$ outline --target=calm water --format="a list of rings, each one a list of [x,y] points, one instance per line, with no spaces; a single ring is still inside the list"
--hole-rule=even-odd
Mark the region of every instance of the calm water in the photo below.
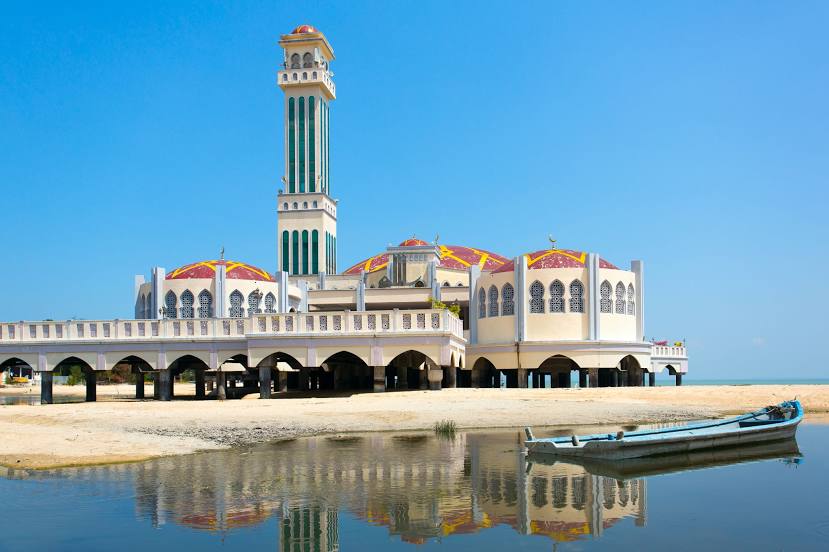
[[[628,467],[617,465],[528,464],[519,453],[518,431],[461,433],[453,440],[439,439],[430,434],[378,434],[306,439],[233,451],[199,454],[128,465],[43,472],[10,471],[0,481],[5,523],[0,531],[0,550],[101,550],[234,549],[244,547],[292,551],[468,549],[477,551],[534,550],[667,549],[826,550],[829,543],[829,425],[802,425],[796,443]]]

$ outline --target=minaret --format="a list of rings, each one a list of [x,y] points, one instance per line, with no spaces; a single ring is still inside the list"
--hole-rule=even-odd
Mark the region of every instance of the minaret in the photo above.
[[[330,197],[329,178],[329,104],[336,98],[330,63],[334,58],[333,50],[323,34],[310,25],[300,25],[289,34],[282,35],[279,44],[284,50],[283,69],[278,72],[278,84],[285,94],[285,167],[282,179],[284,187],[278,195],[278,254],[279,269],[293,275],[333,274],[337,273],[336,252],[336,201]]]

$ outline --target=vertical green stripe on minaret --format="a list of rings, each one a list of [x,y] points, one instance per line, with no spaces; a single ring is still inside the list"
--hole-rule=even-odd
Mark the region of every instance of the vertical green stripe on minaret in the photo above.
[[[336,240],[337,240],[336,236],[333,236],[333,272],[331,273],[336,273],[337,267],[337,255]]]
[[[282,270],[286,272],[290,271],[289,264],[289,233],[286,229],[282,234]]]
[[[289,144],[288,165],[289,193],[295,193],[296,189],[296,168],[295,163],[296,155],[295,132],[295,98],[291,97],[288,102],[289,106],[288,121],[289,119],[288,140]]]
[[[305,126],[305,98],[300,96],[299,101],[298,118],[299,116],[299,193],[305,193],[305,179],[306,175],[305,158],[306,131]]]
[[[326,129],[325,133],[326,139],[326,184],[326,193],[330,193],[330,155],[329,157],[330,149],[330,118],[329,105],[326,101]]]
[[[299,231],[294,230],[292,234],[292,270],[291,274],[295,275],[299,273]]]
[[[308,99],[308,111],[309,121],[308,125],[309,137],[308,141],[309,147],[309,179],[308,186],[309,192],[316,192],[316,180],[315,153],[316,147],[315,134],[315,98],[311,95]]]
[[[319,273],[319,235],[318,230],[313,230],[312,233],[311,243],[312,259],[312,271],[311,273],[315,275]]]
[[[302,230],[302,274],[309,274],[309,236],[307,230]]]

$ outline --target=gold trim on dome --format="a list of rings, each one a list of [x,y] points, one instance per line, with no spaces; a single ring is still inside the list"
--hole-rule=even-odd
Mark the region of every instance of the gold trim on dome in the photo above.
[[[571,254],[563,250],[556,249],[552,249],[539,256],[534,259],[530,257],[530,254],[524,254],[528,261],[528,268],[535,264],[537,262],[554,254],[562,255],[571,259],[584,265],[586,257],[586,253],[582,252],[578,257]]]

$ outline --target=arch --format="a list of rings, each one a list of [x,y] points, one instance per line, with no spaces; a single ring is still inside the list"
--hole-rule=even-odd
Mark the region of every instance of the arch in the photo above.
[[[230,303],[229,316],[232,318],[242,318],[244,315],[243,301],[244,299],[242,294],[239,290],[235,290],[229,295]]]
[[[265,313],[276,313],[276,299],[273,293],[268,292],[265,297],[265,302],[264,300],[265,308]]]
[[[386,366],[386,389],[396,389],[400,390],[424,388],[428,388],[428,370],[432,367],[437,367],[441,365],[427,354],[417,350],[411,349],[397,353]]]
[[[284,202],[283,205],[283,210],[285,211],[289,210],[289,206],[288,202]]]
[[[177,317],[177,312],[176,308],[177,302],[176,294],[171,290],[166,293],[165,298],[165,303],[164,318],[173,318],[173,319]]]
[[[626,290],[624,285],[621,281],[616,284],[615,290],[615,303],[616,301],[615,312],[617,314],[626,314]]]
[[[488,317],[497,317],[499,314],[499,291],[495,285],[491,285],[488,292],[488,298],[489,302],[488,311]]]
[[[260,306],[262,298],[262,295],[257,288],[248,295],[248,313],[249,315],[262,313]]]
[[[544,313],[544,286],[537,280],[530,285],[530,313]]]
[[[442,287],[450,287],[450,283],[448,281],[444,281],[442,284]]]
[[[478,318],[482,319],[486,317],[486,293],[483,287],[480,287],[478,294]]]
[[[503,316],[514,315],[514,290],[513,285],[507,282],[502,288],[501,294],[502,302],[501,312]]]
[[[60,375],[71,375],[71,372],[74,367],[79,367],[82,371],[84,375],[91,374],[95,371],[91,364],[79,356],[67,356],[55,364],[51,371]]]
[[[212,304],[213,300],[212,295],[206,288],[199,293],[198,299],[199,305],[198,312],[199,318],[210,318],[213,314],[213,309]]]
[[[35,372],[33,366],[19,357],[10,357],[0,362],[0,374],[8,370],[8,375],[14,377],[25,377],[32,378]],[[2,382],[2,378],[0,376],[0,382]]]
[[[181,293],[180,300],[181,305],[180,310],[180,314],[181,318],[186,319],[190,319],[195,318],[194,314],[194,305],[195,299],[193,294],[189,289]]]
[[[537,370],[531,375],[533,383],[533,387],[546,387],[547,374],[549,377],[549,386],[555,388],[567,388],[571,387],[571,375],[573,371],[579,371],[581,368],[577,362],[568,356],[563,354],[554,354],[540,363]]]
[[[550,285],[550,289],[551,297],[549,303],[550,313],[561,313],[565,312],[564,293],[564,285],[560,280],[556,279]]]
[[[677,376],[678,370],[672,365],[668,364],[663,367],[668,371],[669,375],[673,376]]]
[[[500,387],[500,372],[490,360],[484,357],[480,357],[474,363],[471,370],[471,383],[472,387],[489,388]]]
[[[632,283],[627,286],[627,315],[635,315],[635,293],[634,288]]]
[[[263,358],[255,367],[272,366],[270,367],[276,366],[276,363],[281,362],[286,363],[292,370],[299,370],[303,368],[303,364],[297,358],[290,354],[283,351],[277,351],[264,356]]]
[[[313,57],[311,53],[307,52],[303,54],[303,68],[309,68],[313,67]]]
[[[611,284],[606,280],[601,283],[600,288],[600,313],[612,313],[612,304],[611,295],[612,291]]]
[[[570,312],[584,313],[584,287],[580,280],[576,279],[569,284],[569,308]]]
[[[301,58],[299,54],[300,53],[295,53],[291,55],[290,60],[290,68],[292,69],[296,69],[301,68]]]
[[[317,379],[317,388],[321,389],[346,390],[373,390],[373,380],[374,370],[368,366],[364,359],[352,352],[343,350],[329,355],[320,365],[322,370]],[[313,389],[314,379],[311,383]]]

